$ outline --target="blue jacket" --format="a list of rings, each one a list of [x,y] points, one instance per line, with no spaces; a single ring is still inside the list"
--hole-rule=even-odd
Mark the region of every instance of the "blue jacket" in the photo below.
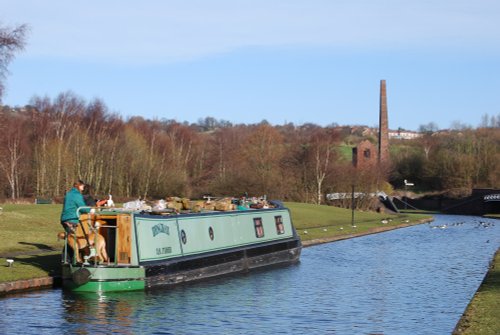
[[[69,191],[65,194],[63,209],[61,215],[61,222],[66,222],[77,223],[79,222],[78,217],[76,210],[80,207],[86,206],[84,199],[82,195],[77,188],[74,187]],[[86,210],[81,212],[87,212],[90,210]]]

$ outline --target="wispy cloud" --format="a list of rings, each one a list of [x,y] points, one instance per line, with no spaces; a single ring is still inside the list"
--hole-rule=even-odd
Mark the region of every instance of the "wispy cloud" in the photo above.
[[[101,61],[145,64],[196,59],[243,48],[258,47],[320,47],[356,50],[384,50],[439,48],[462,48],[467,51],[472,46],[498,51],[500,47],[500,2],[493,0],[426,0],[414,1],[392,0],[296,0],[280,1],[258,0],[184,0],[170,1],[152,0],[139,2],[126,0],[54,1],[15,1],[0,0],[4,23],[29,23],[33,31],[29,43],[28,57],[75,58],[91,61]]]

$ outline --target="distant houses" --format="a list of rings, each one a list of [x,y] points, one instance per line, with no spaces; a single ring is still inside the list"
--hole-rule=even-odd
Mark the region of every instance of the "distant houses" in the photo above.
[[[352,135],[357,136],[363,138],[376,137],[378,133],[378,128],[376,128],[365,126],[338,126],[334,128],[339,134],[345,136]],[[423,133],[415,131],[400,129],[396,130],[389,130],[388,133],[389,139],[396,139],[409,140],[418,138],[423,136]]]
[[[395,131],[390,129],[388,134],[390,139],[399,139],[408,140],[415,139],[421,137],[422,137],[422,133],[421,133],[414,131],[409,131],[399,129]]]

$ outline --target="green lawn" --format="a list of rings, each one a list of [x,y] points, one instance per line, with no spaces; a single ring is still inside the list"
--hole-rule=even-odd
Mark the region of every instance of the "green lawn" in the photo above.
[[[285,205],[291,210],[293,223],[297,230],[303,241],[307,241],[317,239],[322,239],[346,235],[363,233],[380,228],[396,226],[403,224],[414,224],[420,222],[424,219],[430,219],[432,216],[425,214],[395,214],[395,215],[380,213],[355,211],[354,216],[354,225],[352,225],[352,211],[348,209],[344,209],[330,206],[306,204],[302,203],[286,203]]]
[[[61,251],[54,251],[36,255],[21,255],[14,257],[9,257],[9,259],[14,259],[14,264],[10,267],[6,267],[6,257],[0,257],[0,283],[20,280],[25,279],[38,278],[50,276],[60,276],[61,272],[60,264],[61,258]]]
[[[60,274],[60,268],[61,250],[63,245],[63,241],[58,241],[56,236],[57,232],[62,231],[59,221],[62,205],[21,205],[1,204],[3,209],[0,213],[0,282],[4,282],[48,276],[56,276]],[[7,267],[6,259],[14,259],[12,267]]]
[[[57,241],[56,233],[63,230],[60,224],[60,216],[62,205],[20,205],[2,204],[3,211],[0,215],[0,227],[1,231],[0,242],[0,257],[12,255],[18,252],[41,252],[58,249],[62,248],[62,243]]]

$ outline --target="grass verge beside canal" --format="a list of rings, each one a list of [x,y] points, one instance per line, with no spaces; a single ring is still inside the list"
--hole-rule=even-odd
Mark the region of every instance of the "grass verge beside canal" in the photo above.
[[[476,294],[469,304],[453,333],[455,335],[473,335],[500,334],[500,248],[496,253],[489,270]]]
[[[21,205],[1,204],[3,209],[0,215],[0,283],[10,282],[19,280],[46,277],[56,277],[60,275],[60,265],[62,242],[57,240],[56,233],[62,230],[59,220],[62,205],[43,205],[25,204]],[[8,268],[6,259],[13,259],[14,263]]]
[[[412,214],[408,213],[394,214],[354,211],[354,224],[352,224],[352,211],[348,209],[344,209],[330,206],[306,204],[302,203],[286,203],[292,214],[293,223],[302,240],[304,245],[316,244],[330,241],[373,233],[416,224],[431,220],[433,216],[426,214]]]
[[[22,205],[0,204],[3,209],[0,215],[0,227],[1,231],[0,240],[0,258],[5,255],[14,256],[20,253],[32,253],[53,251],[57,249],[61,251],[62,243],[57,241],[56,233],[63,230],[59,222],[62,205],[44,205],[24,204]]]

